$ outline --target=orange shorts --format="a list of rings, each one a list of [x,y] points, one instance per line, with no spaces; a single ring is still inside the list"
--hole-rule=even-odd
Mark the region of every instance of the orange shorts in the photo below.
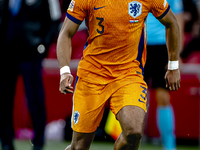
[[[109,101],[109,106],[111,110],[115,115],[125,106],[131,105],[141,107],[146,113],[147,91],[147,86],[142,76],[135,75],[131,76],[118,80],[117,80],[105,85],[98,84],[94,84],[87,82],[83,81],[81,78],[77,78],[75,86],[75,89],[73,97],[73,109],[71,121],[72,121],[72,129],[77,132],[88,133],[94,132],[99,125],[103,116],[104,111],[106,102]]]

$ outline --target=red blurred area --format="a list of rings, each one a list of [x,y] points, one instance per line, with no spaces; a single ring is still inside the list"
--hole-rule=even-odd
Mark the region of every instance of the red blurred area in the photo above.
[[[176,129],[175,133],[177,138],[194,139],[198,139],[200,131],[199,130],[200,126],[199,122],[200,114],[200,75],[194,74],[182,74],[181,77],[181,86],[179,90],[177,91],[170,92],[171,102],[174,109],[175,117],[175,129]],[[150,97],[149,101],[150,101],[148,112],[148,116],[146,133],[148,137],[159,137],[159,132],[156,123],[156,110],[157,104],[155,98],[155,91],[152,89],[150,89]]]

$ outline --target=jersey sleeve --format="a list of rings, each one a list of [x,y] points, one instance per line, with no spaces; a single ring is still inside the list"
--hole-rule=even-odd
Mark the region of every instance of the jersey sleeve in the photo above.
[[[157,19],[161,19],[166,15],[170,8],[170,7],[167,1],[165,0],[151,0],[151,6],[150,11]]]
[[[81,24],[82,20],[83,21],[87,14],[87,5],[88,1],[87,3],[88,0],[71,0],[70,4],[67,11],[66,16],[72,21],[78,24]]]

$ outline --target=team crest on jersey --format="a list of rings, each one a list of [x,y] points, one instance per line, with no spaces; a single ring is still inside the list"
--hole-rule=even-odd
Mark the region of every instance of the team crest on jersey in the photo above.
[[[129,8],[128,6],[129,11],[128,9],[129,15],[130,15],[134,18],[135,18],[141,15],[142,11],[142,4],[141,3],[136,1],[133,1],[129,3]]]
[[[77,111],[75,111],[74,114],[74,123],[77,124],[79,120],[80,113]]]
[[[73,0],[70,2],[69,8],[68,6],[68,11],[69,9],[72,13],[75,5],[75,1]]]

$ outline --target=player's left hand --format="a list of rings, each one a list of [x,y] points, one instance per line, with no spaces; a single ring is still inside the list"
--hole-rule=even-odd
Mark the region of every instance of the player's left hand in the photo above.
[[[166,84],[166,88],[168,88],[173,91],[176,90],[178,90],[180,87],[180,70],[178,69],[174,70],[167,70],[166,74],[165,75]]]

